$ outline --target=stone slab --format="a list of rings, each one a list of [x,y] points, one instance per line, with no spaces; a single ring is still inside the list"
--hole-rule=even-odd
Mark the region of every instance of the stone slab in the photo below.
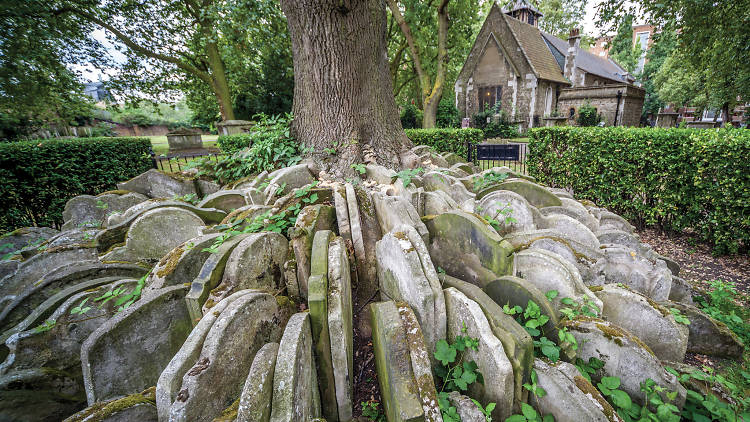
[[[256,354],[250,369],[241,394],[237,414],[235,422],[268,422],[270,418],[273,389],[273,378],[279,346],[279,343],[266,343]]]
[[[291,313],[288,306],[278,306],[275,298],[267,293],[251,292],[234,300],[222,311],[205,338],[199,358],[183,377],[182,385],[175,401],[170,408],[170,421],[193,421],[212,420],[220,415],[227,405],[239,397],[255,355],[266,343],[279,341],[286,322]]]
[[[424,421],[424,414],[412,368],[410,354],[405,331],[395,303],[390,301],[371,304],[372,331],[373,347],[382,400],[386,417],[389,422],[411,422]]]
[[[476,351],[468,349],[464,352],[463,357],[465,361],[475,361],[486,382],[482,385],[481,383],[474,383],[469,388],[470,396],[477,398],[484,407],[491,402],[495,402],[496,406],[492,413],[493,419],[504,420],[512,414],[514,395],[514,376],[512,366],[504,351],[502,344],[493,334],[490,326],[479,305],[454,288],[446,288],[445,297],[448,320],[448,334],[450,338],[460,335],[467,335],[472,338],[478,339],[478,347]]]
[[[430,236],[429,251],[434,265],[443,269],[447,274],[479,286],[483,286],[498,277],[511,274],[512,261],[510,257],[514,248],[506,242],[487,224],[474,215],[461,211],[455,210],[436,216],[424,217]]]
[[[353,418],[353,381],[354,377],[353,358],[354,349],[353,342],[352,288],[347,250],[342,237],[337,237],[329,242],[328,255],[328,323],[329,335],[331,339],[331,354],[338,418],[343,422]]]
[[[192,326],[184,299],[187,287],[179,285],[155,291],[150,295],[141,299],[100,326],[82,345],[81,356],[84,384],[89,404],[140,391],[156,384],[159,376],[190,333]],[[171,318],[163,318],[167,314]]]
[[[280,342],[273,377],[273,390],[270,422],[286,422],[307,421],[321,416],[320,401],[313,349],[309,313],[299,313],[294,315],[289,319]]]

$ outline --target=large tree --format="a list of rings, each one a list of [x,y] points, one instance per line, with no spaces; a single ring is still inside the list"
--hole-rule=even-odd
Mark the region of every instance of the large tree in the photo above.
[[[650,22],[664,30],[677,31],[679,55],[674,55],[671,64],[675,72],[682,73],[696,70],[704,75],[699,78],[704,81],[708,105],[722,109],[725,116],[736,103],[738,96],[746,101],[750,96],[750,33],[750,0],[717,1],[711,0],[635,0],[627,2],[620,0],[604,0],[599,7],[600,26],[611,25],[621,19],[623,14],[635,14],[639,16],[649,16]]]
[[[288,21],[289,32],[291,36],[295,78],[292,131],[296,138],[305,145],[314,149],[312,154],[323,169],[338,177],[354,173],[351,164],[373,161],[395,169],[407,163],[409,141],[402,128],[393,94],[386,52],[386,15],[382,0],[282,0],[281,4]],[[335,148],[336,154],[323,153],[323,148]]]

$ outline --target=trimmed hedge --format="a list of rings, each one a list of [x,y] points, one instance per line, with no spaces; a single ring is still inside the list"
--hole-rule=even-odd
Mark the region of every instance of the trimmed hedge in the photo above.
[[[557,187],[572,188],[578,198],[589,199],[620,214],[638,226],[653,225],[670,230],[692,229],[704,240],[714,243],[714,254],[747,252],[750,246],[750,131],[734,129],[711,130],[607,127],[551,127],[530,130],[528,165],[529,173],[540,181]]]
[[[217,145],[221,151],[226,153],[231,154],[247,147],[250,147],[253,143],[254,136],[249,133],[240,133],[242,134],[224,135],[220,135],[217,139]]]
[[[149,138],[80,138],[0,143],[0,232],[10,231],[24,226],[46,226],[59,227],[62,223],[62,212],[67,201],[77,195],[98,193],[115,188],[117,182],[125,181],[152,168],[151,145]]]
[[[447,128],[445,129],[406,129],[405,131],[408,138],[416,145],[427,145],[432,147],[439,152],[453,152],[465,158],[467,157],[467,151],[466,142],[470,141],[475,144],[480,143],[484,138],[484,134],[482,130],[476,129],[461,129]]]

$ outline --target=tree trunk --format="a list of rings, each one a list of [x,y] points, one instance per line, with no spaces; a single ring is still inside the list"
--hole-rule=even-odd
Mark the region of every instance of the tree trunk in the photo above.
[[[386,49],[386,16],[382,0],[281,0],[281,6],[287,18],[292,45],[295,83],[294,92],[292,132],[301,143],[315,149],[312,153],[315,161],[324,170],[337,177],[341,177],[354,174],[351,164],[373,161],[391,168],[401,167],[402,155],[412,146],[401,126],[393,92]],[[335,155],[324,152],[324,148],[335,148]]]
[[[225,67],[216,42],[209,42],[205,45],[208,58],[208,62],[211,72],[211,84],[219,106],[221,116],[223,121],[235,119],[230,88],[227,80]],[[208,40],[216,37],[215,33],[212,33],[206,28],[206,36]]]
[[[730,127],[726,125],[732,125],[731,118],[729,107],[729,103],[725,102],[722,107],[721,111],[723,116],[722,117],[722,127]]]

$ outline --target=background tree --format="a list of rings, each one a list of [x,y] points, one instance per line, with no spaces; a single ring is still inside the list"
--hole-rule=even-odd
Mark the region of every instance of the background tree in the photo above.
[[[281,0],[281,6],[287,18],[292,47],[295,76],[292,131],[297,140],[313,150],[312,154],[321,168],[338,177],[355,174],[350,164],[372,161],[394,168],[408,163],[406,151],[411,144],[402,128],[393,94],[386,49],[386,14],[381,0]],[[324,152],[324,148],[334,148],[335,155]]]
[[[479,3],[475,0],[432,0],[427,2],[415,0],[387,0],[390,12],[388,21],[389,67],[394,87],[394,94],[402,104],[413,102],[423,111],[422,127],[435,127],[437,120],[437,111],[445,87],[451,88],[469,50],[475,34],[474,29],[483,18],[479,12]]]
[[[635,72],[639,60],[642,54],[641,46],[633,43],[633,32],[632,28],[633,22],[633,15],[624,15],[621,20],[615,36],[612,41],[612,46],[609,53],[610,57],[623,67],[631,74]]]
[[[90,117],[93,105],[89,99],[83,95],[83,88],[76,75],[67,66],[90,58],[87,53],[99,45],[87,37],[91,27],[76,17],[51,13],[43,2],[30,0],[21,2],[0,2],[0,139],[12,139],[29,134],[46,123],[79,124]]]
[[[544,0],[539,2],[538,7],[543,16],[538,23],[540,29],[546,32],[561,38],[566,39],[569,34],[571,29],[581,27],[581,23],[585,16],[586,0]]]
[[[666,30],[654,34],[652,44],[647,53],[646,60],[641,77],[642,85],[645,91],[645,99],[642,113],[643,119],[649,114],[656,115],[660,109],[664,107],[668,102],[672,102],[678,105],[683,105],[683,102],[677,102],[670,100],[664,100],[658,93],[654,82],[654,78],[659,71],[663,68],[666,60],[676,48],[677,44],[677,34],[673,31]],[[665,72],[662,76],[668,76]]]
[[[637,0],[627,3],[634,5],[630,8],[620,0],[604,0],[599,7],[600,26],[611,25],[627,13],[650,17],[651,22],[664,30],[676,31],[679,54],[670,56],[672,66],[675,71],[693,71],[703,73],[697,78],[705,82],[706,101],[709,106],[721,108],[726,117],[737,102],[737,98],[750,99],[750,30],[750,0],[723,1],[703,0]],[[683,75],[674,75],[676,79]]]

